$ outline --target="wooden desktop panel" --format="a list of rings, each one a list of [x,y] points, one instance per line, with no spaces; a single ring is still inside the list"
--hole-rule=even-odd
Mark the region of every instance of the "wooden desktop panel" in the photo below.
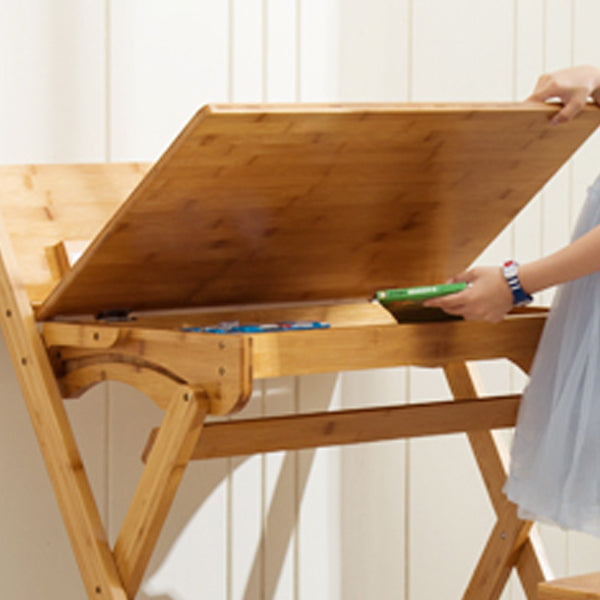
[[[548,122],[555,109],[541,104],[452,106],[408,105],[349,107],[324,106],[305,109],[278,107],[207,107],[200,111],[101,232],[83,257],[48,298],[39,314],[40,318],[115,309],[147,309],[369,297],[377,288],[435,283],[468,266],[543,185],[600,122],[600,111],[590,109],[566,127],[552,128]]]

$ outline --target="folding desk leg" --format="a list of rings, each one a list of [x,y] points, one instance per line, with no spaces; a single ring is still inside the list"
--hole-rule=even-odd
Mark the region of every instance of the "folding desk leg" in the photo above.
[[[82,462],[78,449],[46,351],[39,334],[29,299],[18,277],[18,272],[7,235],[0,222],[0,322],[39,444],[62,514],[89,598],[100,600],[125,600],[125,594],[107,540],[104,529]]]
[[[519,520],[516,513],[516,506],[508,502],[500,515],[478,564],[462,600],[496,600],[500,597],[532,526],[532,522]]]
[[[162,423],[155,443],[149,457],[115,546],[114,555],[128,598],[133,598],[136,594],[151,555],[185,469],[197,444],[208,409],[209,399],[205,393],[182,385],[172,399]]]
[[[496,513],[499,517],[504,514],[508,515],[508,528],[500,529],[500,539],[506,541],[509,530],[515,526],[519,529],[521,525],[529,531],[531,524],[518,519],[513,505],[507,499],[502,491],[506,478],[506,472],[500,451],[492,433],[488,431],[468,432],[468,437],[472,450]],[[523,541],[517,535],[517,541],[522,544],[520,552],[507,554],[508,559],[514,562],[528,600],[535,600],[537,585],[540,581],[545,581],[553,577],[543,556],[543,551],[537,537],[530,535]],[[475,398],[478,394],[466,364],[463,362],[449,363],[445,368],[445,373],[454,397],[458,402],[462,398]],[[489,541],[490,551],[497,547],[491,543],[496,537],[495,529]],[[498,566],[504,577],[503,586],[510,573],[510,569],[504,571]],[[471,596],[480,600],[483,596]]]

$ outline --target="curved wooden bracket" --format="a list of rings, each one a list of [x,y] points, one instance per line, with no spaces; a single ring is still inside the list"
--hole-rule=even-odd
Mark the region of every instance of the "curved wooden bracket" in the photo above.
[[[164,373],[159,372],[149,367],[122,362],[113,362],[111,363],[97,363],[85,366],[69,372],[58,379],[62,395],[66,398],[73,398],[78,397],[96,384],[109,380],[123,382],[137,389],[154,401],[157,406],[163,410],[167,409],[170,400],[183,382]]]
[[[224,415],[241,410],[249,400],[252,388],[252,336],[230,336],[204,335],[166,330],[149,330],[128,325],[110,326],[92,323],[45,323],[42,331],[46,346],[52,355],[54,370],[64,397],[76,397],[97,383],[108,380],[122,381],[140,389],[162,408],[167,406],[175,386],[185,384],[205,391],[210,399],[209,414]]]

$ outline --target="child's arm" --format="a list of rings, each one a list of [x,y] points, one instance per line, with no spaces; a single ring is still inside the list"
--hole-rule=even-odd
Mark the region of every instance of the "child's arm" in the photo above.
[[[455,294],[426,301],[424,305],[439,307],[451,314],[460,315],[468,319],[498,322],[513,306],[512,294],[500,267],[477,267],[471,270],[456,275],[452,281],[466,281],[471,285],[465,290]],[[584,276],[600,270],[600,225],[579,239],[556,252],[540,259],[518,266],[518,274],[522,287],[527,293],[532,294],[552,286]]]
[[[549,287],[587,275],[600,270],[600,226],[598,226],[567,246],[552,254],[519,267],[519,276],[523,288],[533,293]]]
[[[468,319],[486,320],[493,322],[499,321],[513,306],[512,294],[500,267],[478,267],[454,276],[453,281],[466,281],[471,285],[463,292],[427,301],[425,305],[439,307],[451,314],[460,315]],[[560,283],[581,277],[600,270],[600,225],[573,243],[553,254],[518,267],[518,275],[523,289],[531,294]],[[580,112],[590,97],[600,105],[600,69],[593,66],[577,66],[541,76],[529,100],[542,102],[552,98],[559,98],[564,105],[553,119],[553,123],[557,124],[570,120]]]

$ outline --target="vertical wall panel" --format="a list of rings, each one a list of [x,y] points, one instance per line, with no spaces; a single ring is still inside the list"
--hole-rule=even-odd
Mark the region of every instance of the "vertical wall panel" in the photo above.
[[[340,5],[339,29],[340,33],[340,101],[385,101],[396,102],[407,99],[407,72],[409,43],[408,0],[372,0],[367,4],[360,0],[344,0]]]
[[[339,22],[342,0],[299,0],[299,21],[298,26],[300,35],[299,44],[299,100],[305,102],[335,102],[339,100],[340,78],[340,41]]]
[[[297,489],[297,452],[277,452],[264,455],[264,496],[265,500],[263,509],[264,519],[264,598],[270,600],[294,600],[298,579],[295,568],[296,528],[298,502]],[[291,377],[268,380],[265,382],[264,403],[264,412],[265,416],[291,414],[295,413],[297,379]]]
[[[226,493],[227,459],[211,459],[190,464],[181,484],[148,570],[143,588],[139,595],[140,600],[159,597],[171,600],[193,600],[197,598],[226,599],[228,595],[228,530]]]
[[[574,0],[573,45],[573,63],[578,64],[585,64],[600,65],[600,50],[597,32],[594,27],[600,14],[600,5],[592,0]],[[600,156],[600,132],[596,132],[577,154],[573,163],[573,182],[572,191],[573,195],[572,210],[573,222],[574,222],[585,199],[588,186],[600,175],[598,156]]]
[[[231,459],[231,520],[230,524],[231,564],[230,578],[231,582],[232,598],[243,598],[249,600],[258,600],[262,597],[264,570],[264,548],[262,544],[263,509],[263,457],[259,455]],[[262,414],[263,395],[264,383],[257,382],[247,407],[235,418],[259,418]]]
[[[544,0],[537,0],[529,2],[517,2],[515,45],[516,54],[515,59],[514,90],[515,100],[523,100],[531,94],[538,78],[544,69]],[[514,257],[522,263],[539,257],[541,249],[541,197],[539,193],[523,210],[516,220],[514,228]]]
[[[392,599],[403,600],[406,586],[404,565],[407,557],[405,543],[406,534],[405,527],[406,506],[405,471],[405,441],[395,441],[345,447],[341,453],[341,552],[342,598],[346,600],[360,600],[365,598]],[[406,401],[406,368],[385,370],[344,373],[342,380],[342,395],[345,408],[358,408],[367,405],[400,405]]]
[[[0,96],[0,158],[3,163],[38,162],[98,161],[104,160],[105,122],[105,54],[104,3],[87,0],[80,2],[69,0],[59,3],[48,0],[25,0],[21,2],[0,2],[0,72],[2,76],[2,92]]]
[[[544,29],[545,25],[544,16],[544,10],[545,0],[531,0],[527,1],[517,0],[516,5],[516,27],[514,45],[516,52],[514,63],[515,71],[514,76],[515,92],[515,100],[523,100],[530,95],[538,78],[542,74],[544,67]]]
[[[298,0],[266,0],[266,25],[265,38],[266,58],[265,62],[266,70],[265,76],[266,80],[266,102],[292,102],[297,99],[298,75],[297,70],[299,57],[297,36],[298,30],[297,18],[298,14]]]
[[[513,21],[513,0],[454,0],[450,2],[439,0],[418,0],[413,3],[413,92],[415,101],[442,101],[461,100],[466,101],[511,100],[512,75]]]
[[[233,0],[232,7],[233,13],[230,18],[233,28],[230,43],[232,50],[232,73],[230,99],[235,102],[260,102],[263,98],[263,51],[264,39],[263,25],[264,21],[263,10],[263,0]]]
[[[20,2],[0,2],[0,161],[4,163],[102,161],[105,155],[105,30],[103,2],[67,0],[57,3],[50,0],[24,0]],[[0,505],[0,596],[8,598],[82,598],[85,593],[62,520],[3,340],[0,346]],[[93,488],[99,498],[99,508],[105,517],[105,487],[104,439],[106,434],[104,393],[98,389],[71,403],[68,410],[78,439],[83,442],[82,452]]]
[[[549,254],[569,242],[571,231],[571,208],[570,203],[571,167],[567,162],[545,187],[543,197],[544,208],[542,218],[542,254]],[[572,16],[571,3],[560,2],[559,0],[546,0],[545,5],[544,66],[545,71],[551,71],[569,66],[572,60]],[[540,295],[547,304],[551,301],[554,291],[550,290]]]
[[[296,489],[298,508],[297,549],[296,566],[298,574],[298,600],[343,600],[341,594],[340,561],[341,557],[340,546],[340,456],[338,448],[322,448],[317,450],[304,450],[298,452],[298,465]],[[334,374],[313,376],[305,376],[299,379],[298,406],[302,412],[320,411],[340,408],[340,377]]]
[[[545,0],[544,5],[544,67],[545,71],[549,72],[569,66],[572,60],[572,36],[573,32],[572,25],[572,2],[564,2],[560,0]]]
[[[112,160],[153,160],[157,158],[196,111],[206,102],[227,101],[229,76],[228,61],[228,2],[172,0],[167,3],[156,0],[131,0],[127,2],[110,2],[111,73],[110,92],[110,156]]]

